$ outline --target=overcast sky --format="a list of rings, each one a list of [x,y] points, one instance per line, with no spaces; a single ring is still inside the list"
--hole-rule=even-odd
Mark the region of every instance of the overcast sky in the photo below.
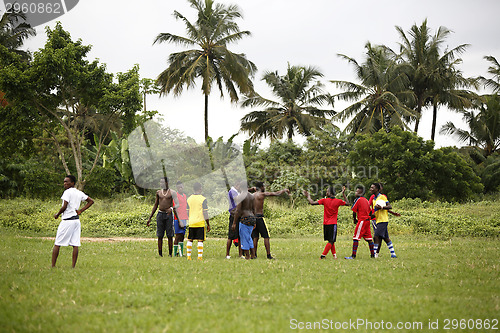
[[[490,54],[500,60],[500,19],[500,0],[423,0],[413,1],[401,0],[357,1],[341,0],[256,0],[236,1],[222,0],[218,2],[238,4],[244,17],[238,23],[241,30],[249,30],[253,35],[229,47],[234,52],[243,53],[259,67],[254,83],[257,91],[266,98],[274,99],[267,86],[261,79],[264,71],[278,71],[280,75],[284,75],[287,65],[316,66],[324,73],[325,89],[332,93],[336,92],[329,80],[355,81],[354,69],[336,55],[341,53],[362,61],[365,52],[364,45],[369,41],[373,44],[384,44],[396,50],[399,37],[394,26],[400,26],[407,32],[415,22],[419,25],[427,18],[429,27],[434,31],[441,25],[453,31],[446,44],[451,48],[466,43],[471,45],[466,53],[462,55],[463,62],[459,67],[466,76],[487,76],[488,63],[483,57]],[[167,57],[171,53],[182,49],[169,44],[152,44],[158,33],[167,32],[184,36],[185,31],[183,23],[174,19],[172,14],[176,9],[192,22],[196,21],[196,13],[185,0],[144,0],[140,1],[116,0],[81,0],[76,7],[57,19],[72,36],[73,40],[82,39],[84,44],[93,46],[89,59],[97,58],[107,65],[108,73],[126,72],[135,64],[139,64],[141,77],[156,78],[167,66]],[[204,98],[198,86],[178,97],[148,97],[148,109],[158,110],[170,127],[181,129],[187,135],[202,141],[204,135],[203,124]],[[209,100],[209,135],[215,138],[222,136],[226,139],[238,132],[241,118],[253,109],[244,109],[231,104],[228,96],[221,101],[219,92],[214,90]],[[38,35],[27,42],[26,47],[33,52],[44,45],[46,37],[43,25],[36,28]],[[426,110],[421,121],[419,134],[426,139],[430,139],[431,111]],[[438,116],[438,129],[449,119],[461,125],[461,117],[442,109]],[[456,145],[456,141],[447,136],[437,135],[436,146]],[[340,111],[347,105],[339,102],[335,106],[335,111]],[[236,141],[241,143],[248,136],[241,134]],[[46,24],[53,28],[55,20]],[[336,124],[343,128],[346,124]]]

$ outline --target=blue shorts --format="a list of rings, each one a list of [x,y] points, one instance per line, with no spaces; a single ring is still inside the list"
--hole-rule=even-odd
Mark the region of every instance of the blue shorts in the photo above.
[[[175,234],[185,234],[186,230],[186,227],[182,228],[179,227],[179,223],[177,219],[174,219],[174,230]],[[181,221],[183,221],[185,226],[187,225],[187,221],[189,220],[185,220],[181,219]]]
[[[253,241],[251,235],[254,228],[253,226],[249,226],[242,223],[239,223],[239,232],[241,247],[242,250],[249,250],[254,248]]]

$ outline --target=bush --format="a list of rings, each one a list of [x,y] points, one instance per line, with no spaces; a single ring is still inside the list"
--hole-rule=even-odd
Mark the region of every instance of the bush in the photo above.
[[[394,211],[401,213],[401,217],[390,216],[390,235],[417,234],[435,235],[444,238],[457,237],[500,237],[500,200],[462,204],[443,202],[430,202],[417,199],[403,199],[392,203]],[[150,200],[130,198],[115,200],[96,200],[95,204],[82,215],[82,236],[87,237],[133,236],[156,237],[156,227],[154,219],[148,228],[145,224],[153,206]],[[288,204],[270,198],[265,202],[264,217],[272,237],[322,236],[323,207],[307,205],[300,201],[293,210]],[[35,199],[0,200],[0,225],[6,227],[40,235],[54,237],[60,220],[52,218],[61,205],[59,200],[44,201]],[[211,213],[221,213],[210,219],[211,231],[207,236],[226,238],[228,225],[228,211]],[[338,234],[352,236],[354,229],[350,207],[339,207]]]

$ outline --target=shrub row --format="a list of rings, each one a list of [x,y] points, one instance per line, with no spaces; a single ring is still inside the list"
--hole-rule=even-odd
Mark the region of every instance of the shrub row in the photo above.
[[[402,214],[402,217],[391,217],[390,230],[391,235],[404,234],[428,234],[447,238],[457,236],[500,237],[500,200],[463,204],[457,204],[437,202],[423,202],[418,199],[403,199],[393,203],[394,210]],[[149,228],[145,225],[151,211],[152,203],[132,198],[112,201],[97,201],[95,205],[82,215],[82,235],[98,237],[123,236],[138,236],[155,237],[155,221],[154,216]],[[17,199],[15,200],[1,200],[0,205],[0,225],[6,227],[54,237],[60,221],[53,218],[61,203],[57,201],[43,201],[34,199]],[[285,204],[268,199],[265,209],[265,219],[272,237],[317,236],[322,236],[323,207],[304,205],[300,204],[292,210]],[[215,214],[220,213],[211,219],[211,230],[210,237],[227,237],[228,213],[224,212],[210,212]],[[353,233],[352,213],[348,207],[340,207],[339,212],[339,235],[349,235]]]

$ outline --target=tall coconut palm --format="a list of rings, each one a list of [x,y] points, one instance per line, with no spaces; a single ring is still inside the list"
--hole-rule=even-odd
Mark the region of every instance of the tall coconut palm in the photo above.
[[[241,32],[235,20],[242,17],[239,8],[235,5],[215,4],[213,0],[188,0],[192,8],[197,9],[198,19],[193,23],[180,13],[175,10],[173,15],[176,19],[184,22],[186,29],[187,36],[183,37],[169,33],[160,33],[153,43],[161,43],[165,42],[196,48],[171,54],[168,59],[169,66],[157,78],[158,83],[162,89],[163,94],[173,93],[178,96],[185,87],[189,88],[195,85],[195,80],[200,77],[202,81],[201,89],[205,97],[204,119],[205,123],[205,141],[208,141],[208,98],[212,90],[213,85],[216,84],[223,97],[224,85],[233,103],[239,100],[238,92],[248,94],[253,93],[253,85],[251,80],[257,70],[255,65],[242,54],[233,53],[227,48],[228,44],[234,43],[251,34],[248,30]]]
[[[326,117],[334,115],[333,104],[333,96],[324,92],[319,78],[323,77],[322,73],[314,67],[292,66],[288,65],[287,73],[281,77],[277,72],[266,72],[262,79],[267,83],[278,100],[274,101],[255,94],[247,97],[242,103],[242,107],[264,107],[264,110],[251,112],[241,119],[241,131],[249,133],[253,142],[263,138],[280,139],[286,136],[290,141],[297,133],[308,137],[313,129],[320,129],[331,121]],[[320,109],[324,105],[330,105],[333,109]]]
[[[430,97],[433,93],[432,88],[439,84],[434,81],[442,69],[442,64],[447,62],[450,63],[455,59],[456,55],[462,53],[469,46],[465,44],[460,45],[448,51],[442,56],[440,56],[441,49],[443,44],[452,31],[441,25],[433,36],[426,20],[418,27],[415,23],[409,31],[407,35],[401,27],[397,26],[396,27],[402,41],[400,44],[400,56],[403,61],[408,67],[408,73],[411,85],[411,89],[414,93],[415,97],[415,102],[414,109],[417,116],[414,131],[418,131],[422,110],[426,105],[431,103]]]
[[[462,61],[459,59],[451,59],[447,56],[454,56],[449,52],[438,59],[439,63],[433,72],[430,80],[432,84],[429,93],[430,93],[429,100],[432,105],[433,113],[431,132],[431,141],[435,139],[438,109],[440,105],[444,105],[452,110],[460,112],[473,106],[474,101],[479,98],[476,94],[468,90],[469,87],[475,86],[475,80],[464,78],[460,70],[454,66]]]
[[[500,64],[495,57],[491,56],[486,56],[483,58],[491,62],[492,64],[488,69],[488,73],[494,76],[491,78],[487,78],[481,77],[479,78],[482,83],[487,87],[492,89],[493,93],[500,94]]]
[[[456,136],[461,142],[468,142],[470,146],[475,146],[482,149],[485,156],[489,156],[500,149],[500,95],[484,95],[482,101],[478,101],[477,109],[479,109],[479,113],[472,111],[463,111],[463,118],[469,126],[469,131],[458,128],[451,122],[447,122],[440,130],[440,134],[451,134]]]
[[[5,12],[0,19],[0,45],[4,46],[9,50],[18,54],[26,61],[28,61],[31,55],[26,51],[20,49],[27,38],[36,35],[36,30],[32,28],[30,24],[26,23],[26,15],[23,13],[9,12]]]
[[[413,102],[413,94],[408,89],[408,77],[405,72],[404,68],[391,59],[387,49],[382,46],[373,46],[368,42],[365,46],[367,50],[365,60],[361,65],[354,59],[342,54],[338,55],[353,65],[360,84],[343,81],[330,81],[338,87],[346,91],[336,95],[339,99],[347,101],[355,101],[355,103],[347,107],[336,116],[341,122],[351,119],[344,131],[352,133],[373,133],[383,128],[387,129],[396,125],[408,130],[407,123],[415,118],[415,113],[405,105]]]

